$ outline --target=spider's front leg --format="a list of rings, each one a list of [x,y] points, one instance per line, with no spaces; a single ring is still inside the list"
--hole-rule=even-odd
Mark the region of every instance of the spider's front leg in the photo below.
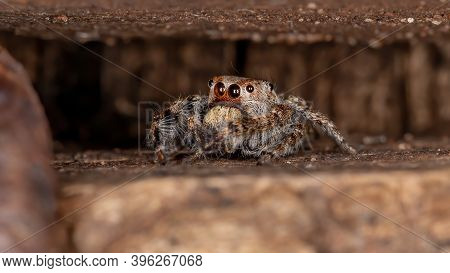
[[[286,134],[281,138],[273,143],[264,151],[258,159],[258,165],[266,164],[274,159],[280,158],[297,153],[300,149],[305,150],[304,147],[310,145],[309,140],[307,136],[307,130],[303,124],[299,123],[290,128],[289,133]]]
[[[174,158],[178,155],[183,154],[189,154],[196,153],[201,146],[198,134],[198,132],[201,127],[203,117],[208,107],[207,96],[190,96],[186,98],[178,100],[162,111],[155,119],[152,123],[150,128],[147,132],[147,136],[149,147],[154,148],[155,156],[155,161],[163,164],[168,160]]]

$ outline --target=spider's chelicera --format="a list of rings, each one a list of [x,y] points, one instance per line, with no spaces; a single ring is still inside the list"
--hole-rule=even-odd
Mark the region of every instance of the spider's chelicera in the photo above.
[[[275,93],[273,84],[267,81],[231,76],[217,76],[208,81],[208,85],[210,89],[209,96],[194,95],[176,101],[157,115],[147,133],[148,145],[155,150],[156,160],[163,163],[177,153],[190,154],[197,158],[212,154],[220,156],[225,155],[235,154],[245,157],[255,157],[262,161],[294,154],[305,148],[310,146],[309,138],[316,130],[329,137],[344,151],[352,154],[356,151],[347,144],[332,121],[322,114],[313,110],[304,99],[292,96],[285,99]]]

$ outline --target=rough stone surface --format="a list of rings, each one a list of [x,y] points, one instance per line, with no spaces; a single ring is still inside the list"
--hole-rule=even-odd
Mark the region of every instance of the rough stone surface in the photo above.
[[[53,165],[58,171],[63,182],[61,201],[62,215],[83,208],[66,220],[71,233],[72,251],[91,252],[323,252],[438,252],[450,247],[450,203],[448,197],[450,193],[450,144],[447,139],[442,141],[408,142],[363,146],[360,154],[355,157],[320,150],[275,162],[273,166],[257,167],[254,160],[208,160],[189,165],[172,164],[164,167],[152,165],[147,156],[125,151],[59,154]],[[437,245],[424,241],[423,237]]]
[[[155,1],[107,1],[97,0],[75,1],[59,1],[35,0],[33,1],[16,1],[9,5],[0,5],[0,29],[11,31],[21,35],[30,35],[49,38],[54,38],[63,35],[78,41],[108,40],[137,38],[168,37],[198,37],[214,39],[246,40],[290,43],[307,42],[335,41],[353,44],[358,42],[375,46],[397,40],[403,40],[448,37],[449,27],[449,13],[447,1],[433,0],[429,1],[411,0],[402,2],[391,0],[365,1],[335,1],[331,0],[309,1],[284,1],[280,2],[264,1]],[[383,41],[376,41],[388,35],[391,36]]]
[[[56,229],[49,229],[33,236],[32,235],[50,223],[56,215],[57,204],[55,198],[56,186],[52,170],[49,165],[51,157],[51,141],[47,122],[43,110],[23,68],[2,48],[0,48],[0,186],[0,251],[27,252],[47,252],[56,250],[58,245],[57,240],[61,238],[57,236]],[[28,240],[22,242],[23,238]]]

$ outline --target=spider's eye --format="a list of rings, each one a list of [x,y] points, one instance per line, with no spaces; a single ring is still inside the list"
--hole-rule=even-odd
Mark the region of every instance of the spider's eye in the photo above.
[[[274,89],[274,85],[271,83],[269,83],[270,92],[271,91],[275,90]]]
[[[208,82],[208,86],[211,88],[213,86],[214,82],[211,78]]]
[[[226,90],[225,85],[221,82],[219,82],[215,85],[214,90],[217,96],[223,96],[225,94]]]
[[[247,85],[246,88],[247,92],[251,93],[252,92],[254,91],[254,87],[251,85]]]
[[[229,86],[228,91],[230,97],[235,98],[239,97],[240,95],[240,88],[237,84],[233,84]]]

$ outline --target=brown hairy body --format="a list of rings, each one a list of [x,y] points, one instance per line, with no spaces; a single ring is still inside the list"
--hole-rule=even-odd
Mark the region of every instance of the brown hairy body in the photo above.
[[[332,139],[344,152],[355,153],[354,149],[348,145],[332,121],[322,114],[312,110],[306,101],[300,98],[292,96],[285,99],[275,93],[273,84],[267,81],[231,76],[219,76],[211,79],[208,83],[210,91],[208,96],[191,96],[177,101],[167,108],[155,119],[147,133],[148,145],[155,149],[158,161],[165,162],[169,156],[182,151],[193,154],[197,158],[212,154],[219,155],[236,154],[246,157],[257,157],[261,162],[293,154],[309,146],[311,133],[315,130]]]

